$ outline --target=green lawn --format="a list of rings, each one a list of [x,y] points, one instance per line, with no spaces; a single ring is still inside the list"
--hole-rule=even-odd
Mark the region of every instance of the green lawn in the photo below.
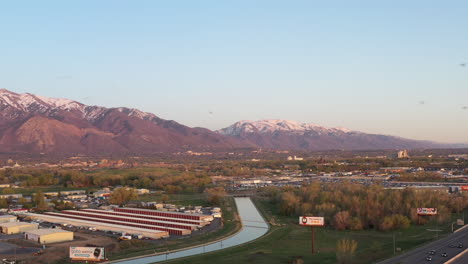
[[[311,228],[299,226],[296,217],[281,217],[274,214],[269,204],[255,200],[258,208],[267,219],[275,218],[275,222],[283,224],[282,226],[272,226],[271,231],[265,236],[251,243],[237,247],[193,257],[173,261],[169,263],[186,264],[196,264],[221,262],[225,264],[251,263],[259,264],[292,263],[293,257],[302,256],[305,263],[336,263],[335,246],[338,240],[344,238],[354,239],[359,243],[354,260],[354,264],[365,263],[370,263],[393,256],[393,232],[383,232],[370,230],[362,231],[338,231],[325,227],[315,229],[317,254],[311,255]],[[436,229],[435,225],[429,224],[425,226],[412,226],[408,229],[395,232],[396,247],[404,252],[435,239],[437,234],[426,229]],[[452,226],[448,223],[437,227],[443,231],[439,233],[439,237],[448,234]]]

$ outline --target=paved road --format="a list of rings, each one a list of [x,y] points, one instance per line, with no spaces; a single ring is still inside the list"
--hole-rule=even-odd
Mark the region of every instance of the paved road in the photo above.
[[[465,250],[468,245],[468,226],[464,226],[466,227],[457,232],[449,236],[439,240],[433,242],[429,244],[403,254],[378,263],[380,264],[404,264],[423,263],[427,263],[442,264],[448,261],[457,255]],[[426,261],[426,258],[431,250],[436,250],[435,255],[432,256],[432,261]],[[457,248],[458,243],[463,243],[463,248]],[[442,257],[441,254],[446,252],[448,256],[446,257]],[[459,262],[462,263],[468,263],[468,262]],[[458,261],[453,263],[459,263]]]
[[[0,240],[18,239],[19,239],[23,238],[23,234],[16,234],[12,235],[0,234]]]
[[[20,247],[14,244],[12,244],[4,242],[0,242],[0,258],[13,256],[16,254],[20,255],[21,254],[30,254],[34,252],[36,252],[41,249],[40,248],[30,247]]]
[[[465,250],[460,256],[451,262],[449,263],[452,264],[467,264],[468,262],[468,250]]]

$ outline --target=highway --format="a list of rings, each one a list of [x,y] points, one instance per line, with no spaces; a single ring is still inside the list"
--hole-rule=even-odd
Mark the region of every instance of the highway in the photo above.
[[[468,251],[466,248],[465,251],[462,253],[458,255],[458,256],[448,263],[446,264],[467,264],[468,262]]]
[[[398,256],[397,256],[378,263],[381,264],[395,264],[397,263],[402,264],[425,263],[443,264],[453,258],[457,255],[464,251],[468,245],[468,225],[461,229],[457,232],[449,236],[439,240],[430,243],[421,247],[408,252]],[[432,261],[427,261],[426,258],[431,250],[435,250],[435,254],[432,255]],[[458,258],[449,264],[456,263],[468,263],[468,262],[459,262],[460,259],[465,259],[465,255],[468,255],[468,254],[464,254],[462,258]],[[463,243],[463,248],[458,248],[457,246],[459,243]],[[440,254],[447,253],[447,257],[444,257]]]

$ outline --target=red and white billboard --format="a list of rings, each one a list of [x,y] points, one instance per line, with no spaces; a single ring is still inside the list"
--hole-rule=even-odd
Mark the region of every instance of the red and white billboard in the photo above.
[[[461,185],[461,190],[464,191],[468,191],[468,185],[463,185],[462,187]]]
[[[300,216],[299,219],[299,223],[300,225],[309,226],[324,226],[325,222],[324,221],[324,217],[316,217]]]
[[[437,208],[417,208],[417,214],[420,215],[437,215]]]

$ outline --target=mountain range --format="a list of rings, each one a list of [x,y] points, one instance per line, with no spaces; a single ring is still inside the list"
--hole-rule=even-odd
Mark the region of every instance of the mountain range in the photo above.
[[[319,150],[342,149],[351,150],[368,149],[429,148],[446,147],[448,146],[426,141],[410,140],[392,136],[368,134],[341,128],[328,128],[312,124],[305,124],[292,121],[282,120],[240,121],[224,129],[213,131],[203,128],[192,128],[173,121],[160,118],[151,113],[143,112],[137,109],[121,107],[111,108],[96,106],[88,106],[73,100],[50,98],[27,93],[19,94],[0,88],[0,152],[7,153],[84,154],[89,155],[112,154],[146,154],[188,150],[207,151],[223,151],[241,148],[257,148],[291,150]]]
[[[284,149],[307,150],[335,150],[339,149],[350,150],[398,149],[410,149],[433,148],[454,147],[448,145],[440,144],[428,141],[412,140],[393,136],[363,133],[342,128],[329,128],[314,124],[301,123],[293,121],[283,120],[261,120],[259,121],[240,121],[228,127],[217,131],[221,134],[230,136],[238,139],[245,144],[250,144],[267,149]]]

